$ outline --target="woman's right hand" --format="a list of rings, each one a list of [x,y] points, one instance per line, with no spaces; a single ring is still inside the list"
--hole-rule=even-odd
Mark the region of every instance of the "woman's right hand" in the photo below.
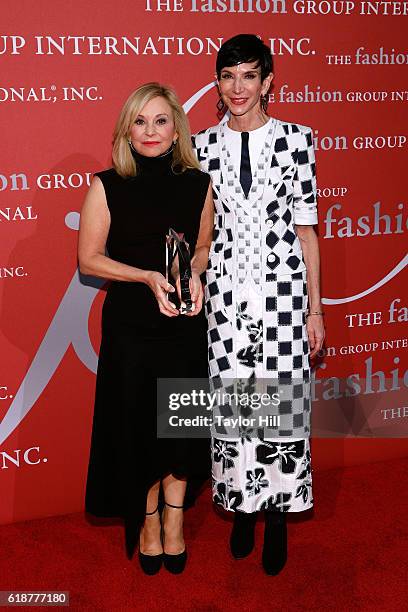
[[[146,276],[146,283],[154,293],[161,313],[169,317],[174,317],[180,315],[179,311],[173,303],[168,299],[167,294],[175,291],[174,287],[168,283],[165,277],[160,272],[152,271],[147,271]]]

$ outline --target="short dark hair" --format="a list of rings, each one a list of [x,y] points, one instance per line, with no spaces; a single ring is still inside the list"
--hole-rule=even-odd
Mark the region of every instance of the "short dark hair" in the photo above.
[[[241,63],[248,63],[257,62],[257,67],[261,67],[261,82],[273,71],[273,61],[270,49],[264,43],[259,37],[253,34],[240,34],[224,42],[217,53],[216,68],[217,76],[219,80],[223,68],[237,65]]]

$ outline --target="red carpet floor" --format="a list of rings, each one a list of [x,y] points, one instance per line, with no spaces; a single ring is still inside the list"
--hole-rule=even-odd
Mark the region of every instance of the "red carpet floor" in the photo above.
[[[153,578],[144,576],[138,566],[136,555],[131,563],[124,555],[122,526],[118,525],[95,527],[81,514],[37,520],[0,527],[1,543],[0,590],[62,590],[70,592],[70,610],[122,611],[129,610],[156,612],[160,610],[207,612],[243,611],[296,611],[336,610],[408,611],[408,531],[407,527],[408,489],[408,459],[322,472],[314,472],[314,516],[292,516],[289,525],[289,559],[284,571],[277,577],[264,576],[260,563],[263,524],[257,525],[257,545],[251,556],[238,562],[231,558],[227,547],[231,519],[215,512],[210,502],[209,491],[205,491],[194,508],[187,513],[185,533],[190,555],[189,563],[183,575],[173,576],[163,570]]]

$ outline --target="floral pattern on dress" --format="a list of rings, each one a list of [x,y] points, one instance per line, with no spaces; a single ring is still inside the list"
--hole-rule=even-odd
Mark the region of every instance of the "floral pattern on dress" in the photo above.
[[[297,488],[295,496],[296,498],[301,497],[302,497],[304,503],[306,504],[310,497],[311,502],[313,501],[312,496],[312,482],[310,478],[309,478],[304,481],[302,485],[301,485]]]
[[[258,344],[261,342],[262,338],[263,327],[263,323],[261,319],[255,324],[254,322],[246,326],[249,334],[249,338],[251,342],[251,343]]]
[[[295,472],[297,463],[296,460],[303,456],[305,447],[305,440],[299,440],[292,442],[278,442],[266,441],[256,447],[256,460],[260,463],[266,465],[270,465],[277,461],[278,461],[279,470],[284,474],[291,474]]]
[[[311,460],[310,451],[306,449],[306,452],[300,466],[300,472],[297,476],[297,479],[303,479],[307,477],[307,476],[311,474]]]
[[[257,347],[254,345],[250,345],[240,350],[237,353],[237,357],[241,364],[251,369],[255,368],[255,364],[257,360]]]
[[[248,304],[247,300],[242,302],[237,302],[236,311],[236,321],[237,329],[241,331],[242,327],[243,321],[248,321],[252,320],[252,318],[249,314],[245,312],[247,308]]]
[[[225,482],[219,482],[214,484],[214,493],[213,498],[214,502],[222,505],[225,509],[234,511],[237,510],[243,501],[243,496],[241,491],[231,489],[227,491],[227,487]]]
[[[300,471],[296,478],[299,480],[303,480],[303,483],[297,488],[295,496],[296,498],[301,496],[305,504],[310,498],[312,501],[312,491],[311,468],[311,461],[310,452],[311,451],[307,450],[303,459],[300,466]]]
[[[269,483],[265,476],[265,470],[262,468],[257,468],[254,470],[247,470],[246,474],[247,476],[246,490],[248,491],[248,495],[249,497],[260,494],[263,487],[267,487]]]
[[[290,493],[279,492],[275,495],[271,496],[260,505],[260,510],[269,511],[276,511],[287,512],[291,505],[289,502],[293,494]]]
[[[213,461],[222,463],[222,472],[224,473],[226,469],[234,467],[234,463],[233,459],[238,456],[238,451],[236,448],[237,442],[226,441],[219,439],[214,439],[213,446]]]
[[[241,364],[253,369],[255,368],[255,363],[263,363],[263,323],[261,319],[256,323],[251,323],[246,326],[246,330],[248,331],[248,337],[250,344],[237,352],[237,357]]]

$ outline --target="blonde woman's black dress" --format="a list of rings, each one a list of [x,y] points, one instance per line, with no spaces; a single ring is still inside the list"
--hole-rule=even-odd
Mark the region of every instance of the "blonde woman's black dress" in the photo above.
[[[133,555],[140,526],[144,518],[147,492],[153,483],[170,473],[188,479],[185,508],[192,504],[198,488],[210,474],[208,440],[158,439],[156,431],[156,382],[159,377],[172,378],[207,377],[207,354],[206,323],[203,311],[196,317],[179,316],[171,319],[160,313],[154,294],[146,284],[114,281],[109,284],[102,312],[102,335],[96,385],[96,396],[86,494],[86,511],[100,517],[122,517],[125,522],[127,553]],[[108,254],[114,260],[140,268],[165,273],[165,236],[170,227],[184,234],[193,255],[198,235],[201,215],[210,179],[208,175],[199,170],[190,169],[178,174],[172,170],[172,153],[158,158],[147,158],[135,154],[138,170],[137,177],[124,179],[112,169],[97,173],[104,187],[111,218],[107,247]]]

